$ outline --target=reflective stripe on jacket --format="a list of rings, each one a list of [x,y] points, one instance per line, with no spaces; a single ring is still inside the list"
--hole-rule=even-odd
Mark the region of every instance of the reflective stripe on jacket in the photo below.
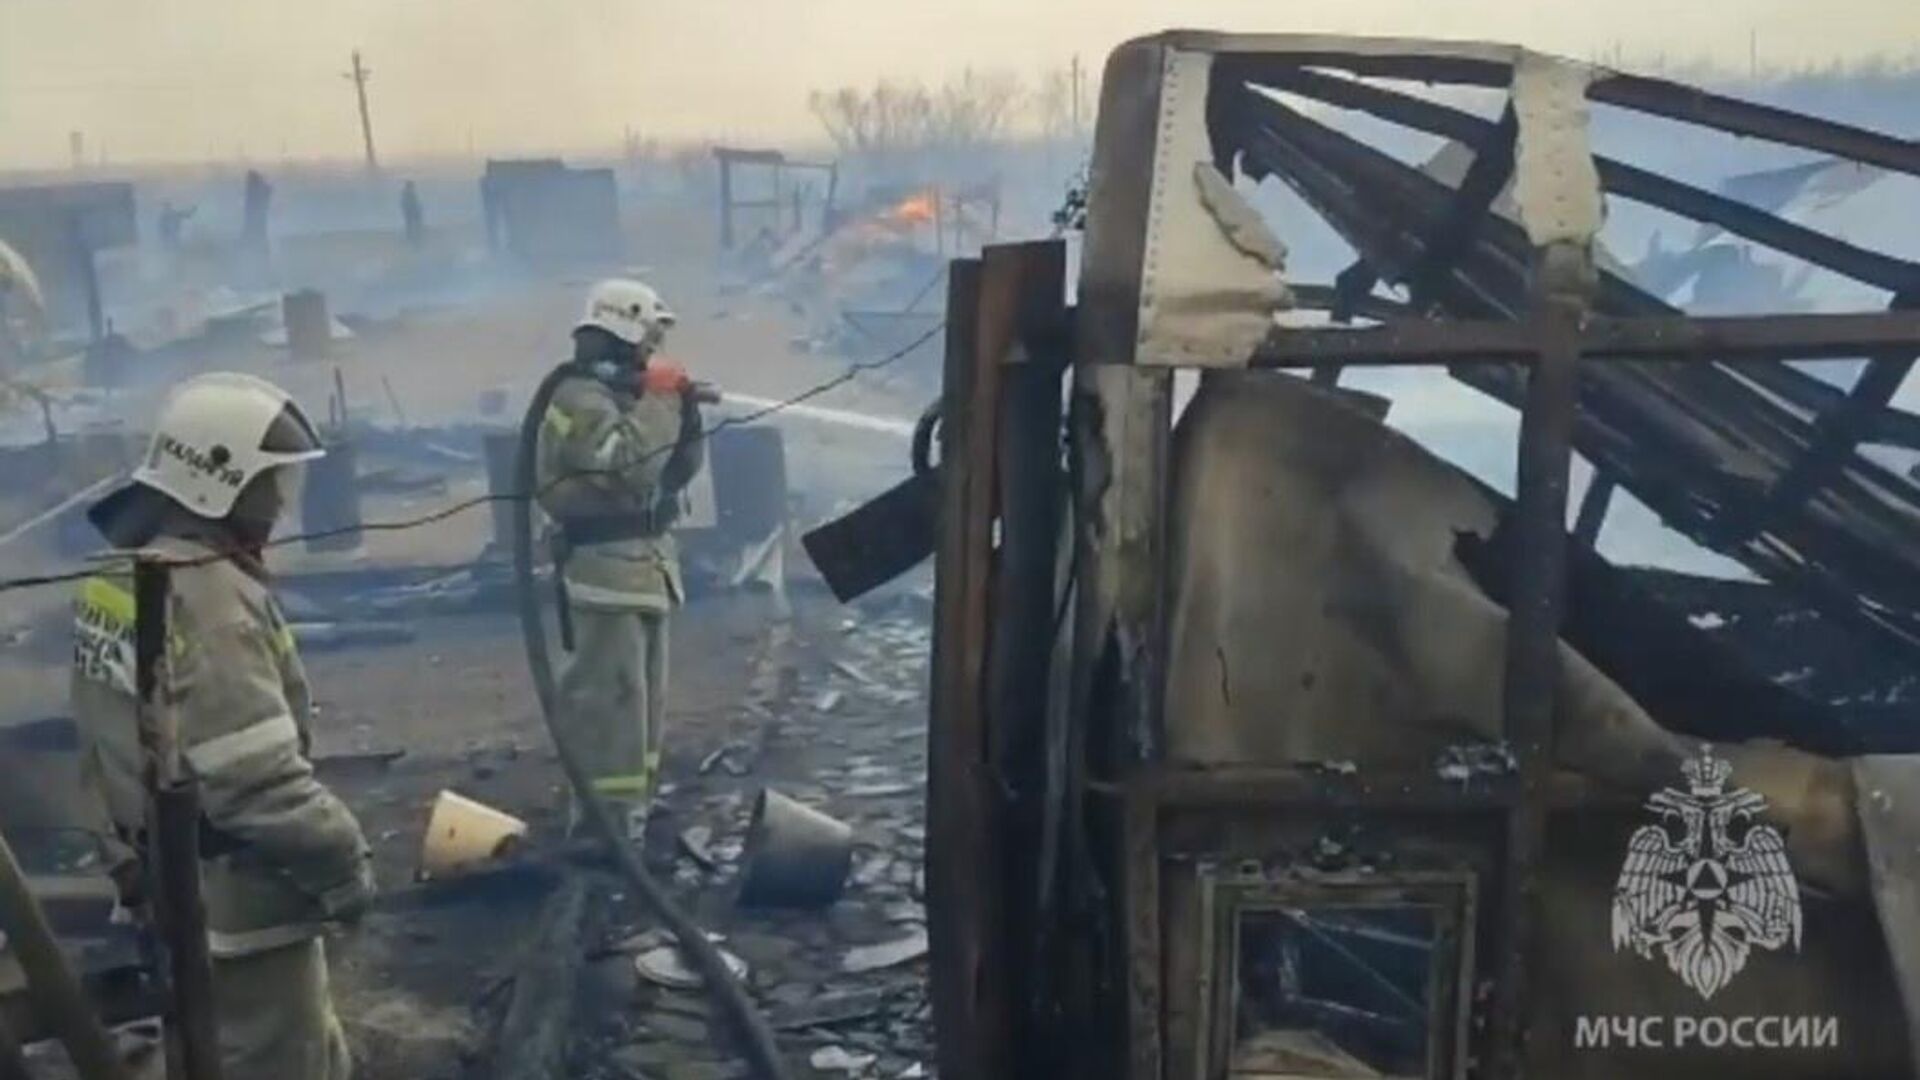
[[[681,434],[680,402],[677,395],[620,396],[598,379],[583,375],[563,380],[556,390],[541,430],[536,465],[537,498],[543,510],[558,520],[610,515],[629,516],[651,512],[661,500],[678,493],[663,489],[663,474]],[[669,531],[658,534],[583,545],[573,550],[565,575],[571,601],[584,607],[665,612],[684,598],[675,542]],[[675,478],[682,487],[698,467],[703,446],[695,441],[688,449],[694,459],[685,479]]]
[[[237,850],[205,860],[203,881],[211,943],[216,955],[241,955],[305,940],[317,935],[329,896],[359,883],[370,851],[351,812],[315,778],[306,754],[311,697],[290,628],[265,584],[228,558],[173,570],[169,610],[169,701],[180,736],[184,767],[198,780],[206,823],[237,842]],[[144,830],[143,762],[136,725],[132,651],[134,604],[128,576],[102,575],[83,581],[76,602],[76,643],[71,685],[75,718],[82,737],[86,781],[98,788],[115,825],[128,837]],[[208,559],[214,550],[193,540],[162,539],[149,550],[176,559]]]

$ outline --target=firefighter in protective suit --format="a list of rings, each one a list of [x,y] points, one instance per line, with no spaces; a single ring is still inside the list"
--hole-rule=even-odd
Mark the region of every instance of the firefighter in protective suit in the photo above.
[[[315,776],[307,755],[310,693],[289,625],[269,588],[260,555],[302,463],[323,456],[318,435],[303,412],[279,388],[250,376],[214,373],[178,386],[160,412],[148,454],[127,485],[91,508],[92,521],[116,548],[171,560],[167,692],[185,768],[199,783],[202,802],[202,882],[212,956],[218,1033],[226,1077],[286,1080],[347,1080],[352,1066],[330,999],[321,928],[358,917],[372,897],[370,850],[353,815]],[[140,910],[145,799],[133,677],[134,599],[129,575],[115,571],[84,580],[77,601],[72,703],[83,741],[86,782],[100,794],[122,849],[114,874],[126,906]]]
[[[672,527],[682,507],[684,491],[703,463],[703,427],[686,371],[654,354],[675,318],[651,287],[633,280],[609,280],[594,286],[575,331],[572,372],[558,384],[540,430],[536,468],[538,503],[556,525],[555,551],[564,629],[572,655],[559,676],[556,718],[563,736],[592,773],[593,785],[631,841],[641,842],[659,766],[666,696],[668,615],[684,598]]]

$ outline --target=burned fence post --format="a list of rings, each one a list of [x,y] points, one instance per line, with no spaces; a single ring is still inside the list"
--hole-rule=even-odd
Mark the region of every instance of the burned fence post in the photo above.
[[[1066,491],[1062,469],[1062,379],[1065,369],[1065,243],[1060,241],[988,246],[983,253],[979,364],[1000,368],[1001,388],[996,444],[999,529],[987,671],[986,758],[1005,803],[997,834],[1004,876],[1007,995],[1016,1037],[1015,1076],[1055,1074],[1037,1063],[1035,1049],[1044,1044],[1040,1007],[1048,980],[1041,942],[1046,913],[1040,908],[1040,849],[1028,840],[1041,828],[1047,780],[1047,694],[1057,621],[1055,575]]]
[[[719,173],[720,244],[723,251],[731,251],[735,244],[732,156],[716,150]]]
[[[946,391],[942,402],[941,509],[936,588],[933,725],[930,735],[929,846],[930,928],[941,1074],[965,1079],[1032,1075],[1039,1034],[1028,1024],[1042,973],[1024,961],[1039,935],[1037,848],[1023,841],[1040,824],[1046,757],[1046,687],[1055,609],[1054,574],[1064,493],[1060,470],[1060,381],[1063,370],[1065,248],[1059,241],[989,247],[981,259],[953,262],[949,286]]]
[[[166,688],[168,672],[170,568],[163,562],[142,557],[134,566],[137,723],[149,797],[146,860],[155,898],[155,916],[165,951],[170,983],[166,1022],[169,1074],[191,1080],[221,1080],[221,1069],[214,1011],[212,967],[200,881],[199,829],[201,816],[198,784],[182,766],[178,731],[169,706]]]
[[[992,844],[994,815],[985,772],[985,684],[991,591],[994,460],[999,368],[977,364],[982,273],[979,260],[957,260],[950,271],[943,405],[929,759],[927,880],[933,1001],[940,1075],[968,1080],[1009,1075],[1000,1065],[1011,1049],[1004,1001],[993,997],[1004,985],[1001,943],[995,939],[1002,896]]]
[[[334,370],[335,393],[330,400],[326,455],[309,463],[302,493],[301,522],[307,551],[318,552],[350,551],[361,546],[364,540],[362,507],[357,464],[357,450],[352,432],[345,386],[339,367]]]
[[[283,320],[286,332],[289,360],[295,363],[322,363],[332,356],[332,320],[326,295],[317,289],[303,289],[284,294],[282,301]]]

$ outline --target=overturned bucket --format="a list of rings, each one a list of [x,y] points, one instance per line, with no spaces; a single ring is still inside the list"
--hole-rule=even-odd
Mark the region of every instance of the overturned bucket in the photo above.
[[[747,907],[817,907],[831,904],[842,894],[852,864],[853,834],[850,826],[771,789],[763,789],[755,802],[743,853],[744,872],[737,902]]]
[[[442,790],[436,799],[423,841],[418,874],[423,879],[439,878],[504,855],[528,833],[528,824],[523,820],[448,790]]]

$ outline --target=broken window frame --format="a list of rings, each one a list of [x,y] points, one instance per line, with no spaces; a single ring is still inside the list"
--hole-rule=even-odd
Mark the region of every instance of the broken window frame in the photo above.
[[[1460,1074],[1465,1067],[1472,992],[1477,880],[1472,873],[1413,872],[1302,874],[1297,865],[1269,866],[1254,860],[1250,865],[1201,865],[1197,871],[1200,894],[1200,950],[1206,965],[1200,981],[1196,1078],[1230,1077],[1235,1038],[1234,1025],[1239,1015],[1239,943],[1245,914],[1322,907],[1423,907],[1434,912],[1426,1023],[1427,1064],[1422,1076],[1436,1079]]]

